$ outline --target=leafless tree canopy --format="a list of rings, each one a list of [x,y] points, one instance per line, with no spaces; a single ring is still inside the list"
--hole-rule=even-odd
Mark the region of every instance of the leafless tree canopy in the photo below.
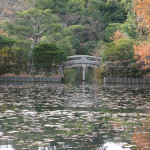
[[[0,20],[8,20],[13,19],[15,13],[20,11],[29,9],[29,7],[32,7],[28,5],[27,2],[29,0],[0,0]]]

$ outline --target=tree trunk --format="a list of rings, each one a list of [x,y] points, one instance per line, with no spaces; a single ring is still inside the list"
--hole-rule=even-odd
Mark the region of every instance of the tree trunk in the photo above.
[[[33,50],[35,46],[37,43],[38,35],[34,35],[32,38],[32,43],[31,48],[29,52],[28,59],[28,63],[29,67],[31,64],[33,67],[33,60],[32,56],[33,54]]]

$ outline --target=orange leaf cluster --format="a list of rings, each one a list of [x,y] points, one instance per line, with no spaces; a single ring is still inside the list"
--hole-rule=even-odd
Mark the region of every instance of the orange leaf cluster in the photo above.
[[[139,28],[141,26],[145,28],[145,27],[149,29],[150,31],[150,0],[134,0],[135,5],[136,5],[134,9],[137,15],[138,19],[138,24]]]
[[[4,9],[3,12],[10,15],[14,14],[14,12],[10,10],[6,9]]]
[[[7,36],[9,35],[5,32],[1,30],[0,31],[0,36]]]
[[[122,39],[126,37],[119,29],[113,33],[115,34],[109,38],[115,42],[120,39]]]
[[[147,132],[138,132],[140,133],[136,133],[133,135],[132,142],[138,145],[136,146],[142,150],[150,150],[150,134]]]
[[[141,67],[144,69],[150,68],[150,43],[145,41],[146,42],[140,42],[140,44],[138,45],[134,45],[134,55],[137,60],[137,64],[138,63],[144,62],[144,66]]]
[[[138,144],[137,145],[137,147],[141,150],[150,150],[150,131],[149,133],[150,129],[150,118],[149,116],[148,120],[145,121],[142,128],[141,127],[141,131],[134,133],[132,139],[132,143]]]

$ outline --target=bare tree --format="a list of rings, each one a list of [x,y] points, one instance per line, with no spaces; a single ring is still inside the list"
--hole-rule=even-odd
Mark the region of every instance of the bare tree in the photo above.
[[[0,0],[0,20],[9,20],[13,19],[16,12],[18,12],[29,9],[32,7],[28,4],[28,0]]]

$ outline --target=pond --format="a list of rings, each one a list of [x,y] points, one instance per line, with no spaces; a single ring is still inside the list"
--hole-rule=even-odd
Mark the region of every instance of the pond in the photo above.
[[[12,84],[0,83],[0,150],[55,150],[59,149],[66,150],[74,149],[81,150],[135,150],[137,149],[136,145],[132,143],[132,139],[134,132],[143,127],[143,121],[148,119],[150,110],[150,89],[136,86],[135,87],[117,86],[107,86],[95,84],[88,84],[82,83],[74,85],[70,84],[64,84],[36,83],[30,84],[20,83]]]

